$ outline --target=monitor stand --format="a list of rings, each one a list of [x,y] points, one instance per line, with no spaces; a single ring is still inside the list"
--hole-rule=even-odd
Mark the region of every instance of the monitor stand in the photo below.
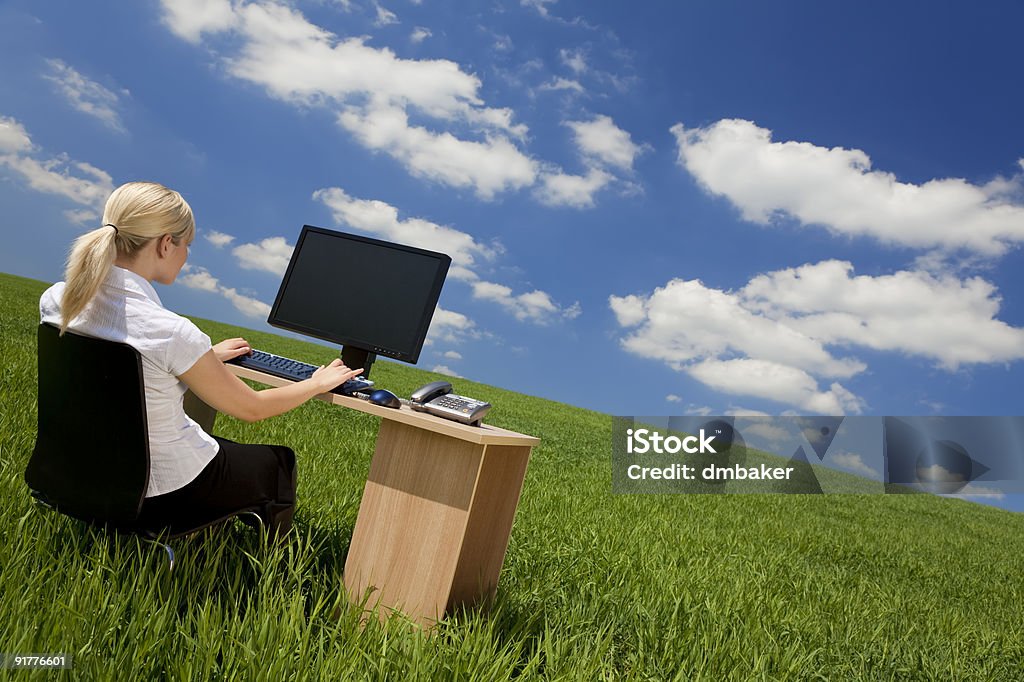
[[[342,361],[348,368],[353,369],[363,368],[364,372],[358,376],[366,380],[369,376],[371,368],[376,358],[376,353],[370,352],[364,349],[349,345],[342,347],[340,356]]]

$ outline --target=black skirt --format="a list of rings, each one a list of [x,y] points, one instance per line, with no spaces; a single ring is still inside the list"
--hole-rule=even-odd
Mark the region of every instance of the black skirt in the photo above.
[[[144,527],[166,529],[173,533],[203,526],[243,510],[254,510],[273,533],[284,533],[290,528],[295,503],[297,482],[295,454],[289,447],[258,444],[241,444],[213,435],[220,446],[219,451],[195,479],[182,488],[161,495],[145,498],[139,520]]]

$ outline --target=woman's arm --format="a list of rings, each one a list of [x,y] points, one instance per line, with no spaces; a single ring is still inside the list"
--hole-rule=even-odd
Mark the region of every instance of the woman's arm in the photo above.
[[[198,397],[216,410],[248,422],[256,421],[284,413],[300,405],[315,396],[328,391],[362,372],[362,369],[350,370],[337,358],[328,366],[322,366],[308,379],[285,386],[255,391],[228,370],[212,348],[206,353],[188,370],[179,377]]]

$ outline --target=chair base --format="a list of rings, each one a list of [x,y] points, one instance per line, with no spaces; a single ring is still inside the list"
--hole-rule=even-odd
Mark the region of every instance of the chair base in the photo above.
[[[248,516],[254,517],[260,531],[264,531],[266,527],[264,521],[255,508],[245,508],[197,526],[170,532],[166,529],[144,528],[127,524],[117,524],[95,519],[85,519],[61,510],[38,491],[30,490],[34,503],[48,509],[105,531],[135,536],[148,543],[163,548],[168,558],[168,572],[172,574],[176,563],[176,555],[170,544],[163,541],[181,538],[225,523],[239,517]]]

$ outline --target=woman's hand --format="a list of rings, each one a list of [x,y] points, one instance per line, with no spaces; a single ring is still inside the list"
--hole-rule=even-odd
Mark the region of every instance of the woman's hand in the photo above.
[[[327,392],[363,372],[363,368],[352,370],[342,363],[341,359],[335,359],[328,365],[319,367],[311,376],[310,380],[318,383],[321,387],[323,392]]]
[[[220,342],[212,347],[217,359],[223,362],[248,353],[252,350],[248,342],[243,338],[232,338]]]

